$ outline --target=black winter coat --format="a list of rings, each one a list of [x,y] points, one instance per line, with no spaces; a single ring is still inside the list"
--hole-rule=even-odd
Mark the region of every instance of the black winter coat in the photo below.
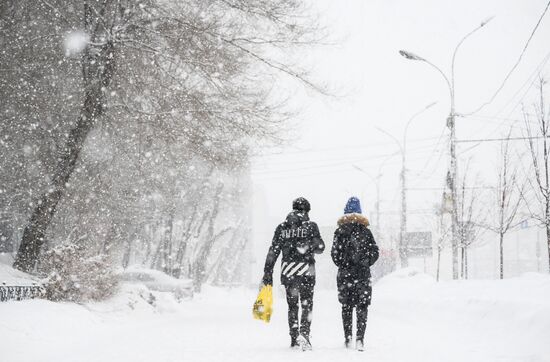
[[[354,305],[363,304],[370,304],[372,293],[372,289],[370,283],[370,268],[377,260],[379,256],[379,250],[372,234],[368,227],[369,223],[367,218],[360,214],[346,214],[338,220],[338,229],[335,231],[331,254],[332,259],[338,268],[337,283],[339,295],[339,299],[342,304]]]
[[[273,284],[272,275],[274,266],[279,255],[282,253],[281,276],[281,284],[288,285],[296,282],[300,282],[305,278],[308,283],[315,283],[315,260],[314,255],[322,253],[325,249],[325,245],[320,235],[319,228],[315,222],[310,221],[307,213],[299,211],[292,211],[287,217],[285,221],[277,226],[265,262],[263,284]]]

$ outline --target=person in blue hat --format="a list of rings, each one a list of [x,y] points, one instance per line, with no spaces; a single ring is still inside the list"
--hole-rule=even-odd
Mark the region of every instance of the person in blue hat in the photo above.
[[[338,298],[342,306],[342,316],[346,348],[352,348],[353,332],[352,322],[354,308],[356,312],[357,327],[356,334],[356,349],[363,352],[365,348],[364,340],[368,311],[372,294],[370,267],[376,262],[379,256],[379,251],[372,233],[369,228],[369,221],[362,213],[360,201],[357,197],[351,197],[347,202],[344,210],[344,214],[338,221],[338,227],[334,235],[334,240],[331,251],[331,258],[338,268],[337,280]]]

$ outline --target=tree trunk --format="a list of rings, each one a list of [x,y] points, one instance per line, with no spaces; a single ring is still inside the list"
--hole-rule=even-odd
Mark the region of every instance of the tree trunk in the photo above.
[[[549,273],[550,271],[550,198],[546,196],[545,201],[545,223],[547,242],[548,258]],[[546,188],[547,192],[550,192],[550,188],[548,184],[548,177],[547,175],[546,182]],[[548,175],[548,170],[549,166],[546,162],[545,167],[546,172]],[[546,148],[546,143],[545,145],[545,150]]]
[[[154,231],[155,230],[152,234],[152,240],[158,240],[156,248],[151,261],[150,268],[160,270],[162,262],[162,252],[164,245],[164,231],[163,220],[161,219],[157,221],[154,227]],[[161,233],[160,237],[157,236]],[[161,231],[159,234],[159,230]]]
[[[452,277],[455,281],[459,278],[458,265],[458,246],[456,242],[452,242],[454,243],[451,245],[452,257]]]
[[[219,184],[214,197],[214,203],[210,217],[207,234],[204,243],[200,248],[193,269],[193,278],[195,290],[199,293],[203,282],[207,279],[206,270],[207,261],[215,241],[216,241],[216,237],[214,233],[215,222],[218,214],[221,195],[223,188],[223,184]]]
[[[167,224],[163,238],[164,238],[163,255],[163,261],[162,270],[167,274],[171,275],[173,266],[172,259],[172,254],[173,226],[173,222],[175,215],[175,208],[171,208],[170,213],[168,217]]]
[[[132,242],[131,240],[127,240],[126,243],[126,247],[123,255],[122,264],[122,265],[125,270],[128,266],[130,262],[132,249]]]
[[[238,244],[236,239],[239,234],[238,231],[241,225],[237,225],[233,232],[231,237],[224,247],[220,252],[217,259],[213,264],[210,271],[209,270],[209,275],[213,275],[212,280],[215,283],[220,281],[224,276],[226,277],[231,274],[229,272],[229,267],[236,264],[240,264],[240,261],[237,257],[238,250],[234,251],[236,245]],[[226,281],[230,281],[228,278]]]
[[[243,254],[245,253],[247,245],[250,241],[247,236],[243,235],[242,236],[241,240],[242,240],[241,244],[238,249],[238,253],[235,256],[235,260],[241,261],[240,262],[235,264],[233,270],[231,273],[231,281],[235,281],[237,278],[237,273],[242,270],[243,265],[246,265],[246,260],[243,260]]]
[[[437,264],[436,277],[436,281],[439,281],[440,274],[440,270],[441,252],[441,247],[438,246]]]
[[[549,270],[549,274],[550,272],[550,224],[547,223],[546,228],[547,244],[548,250],[548,254],[549,260],[548,258]]]
[[[88,134],[104,111],[104,90],[110,83],[114,68],[114,48],[112,42],[107,42],[97,56],[88,56],[83,61],[83,68],[88,69],[93,68],[98,70],[99,74],[86,85],[84,101],[75,127],[69,133],[68,138],[60,156],[53,178],[51,187],[42,194],[33,211],[29,221],[24,230],[20,246],[15,259],[14,267],[25,272],[32,272],[37,262],[40,250],[44,242],[46,232],[55,214],[58,205],[64,194],[70,178],[74,170],[84,143]],[[92,62],[101,62],[101,67]]]
[[[460,246],[460,254],[461,252],[460,258],[461,262],[460,269],[460,278],[463,279],[464,279],[465,267],[465,249],[463,245],[461,248]]]
[[[469,276],[468,275],[468,247],[465,247],[464,250],[464,278],[467,280]]]
[[[193,227],[198,214],[197,209],[198,211],[198,202],[193,206],[193,210],[191,216],[184,232],[182,233],[181,240],[178,247],[176,255],[176,259],[175,263],[176,267],[172,275],[177,278],[180,278],[183,272],[183,261],[187,248],[188,243],[192,235],[192,227]]]
[[[504,235],[505,234],[501,233],[498,235],[500,236],[499,245],[500,263],[500,279],[503,279],[503,274],[504,274],[503,270],[504,268],[503,249],[503,241]]]

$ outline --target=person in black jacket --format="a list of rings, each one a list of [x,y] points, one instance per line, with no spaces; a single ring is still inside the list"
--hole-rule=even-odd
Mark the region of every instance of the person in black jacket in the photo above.
[[[293,209],[284,222],[277,226],[266,259],[264,270],[263,285],[273,285],[273,269],[278,257],[282,252],[281,275],[281,282],[285,287],[288,306],[288,319],[292,348],[300,347],[304,350],[311,350],[310,337],[311,316],[313,305],[313,291],[315,283],[315,259],[313,255],[323,253],[325,245],[320,235],[319,229],[316,223],[309,220],[310,203],[305,199],[301,197],[293,201]],[[301,303],[302,311],[300,322],[298,317],[299,305]]]
[[[331,252],[331,256],[338,269],[337,279],[338,295],[339,300],[342,305],[342,316],[346,348],[351,348],[352,334],[352,319],[354,307],[357,315],[356,350],[364,351],[364,339],[368,310],[371,300],[372,290],[370,282],[370,268],[378,259],[379,251],[373,236],[368,227],[369,221],[362,213],[359,198],[353,197],[348,200],[342,217],[338,221],[338,227],[335,233]]]

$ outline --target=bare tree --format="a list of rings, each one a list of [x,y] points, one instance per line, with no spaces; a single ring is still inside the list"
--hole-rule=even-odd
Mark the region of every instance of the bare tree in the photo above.
[[[436,244],[437,252],[436,275],[436,281],[439,281],[440,277],[441,255],[445,247],[448,242],[448,237],[451,231],[451,226],[446,223],[445,216],[446,214],[450,214],[450,205],[447,205],[449,200],[445,193],[442,196],[441,204],[436,204],[435,207],[436,224],[434,228],[437,232],[437,239]]]
[[[4,52],[0,55],[0,63],[9,74],[17,74],[12,80],[29,79],[14,89],[13,82],[0,80],[0,94],[5,96],[8,122],[14,136],[6,148],[15,155],[20,140],[16,134],[20,129],[35,130],[45,116],[54,121],[38,134],[52,145],[44,171],[35,177],[41,183],[26,196],[29,201],[21,205],[31,205],[14,266],[25,271],[32,271],[55,218],[63,206],[78,207],[82,198],[102,207],[104,236],[123,240],[131,235],[126,221],[137,221],[126,214],[128,205],[135,209],[149,196],[153,197],[164,189],[153,171],[167,160],[171,169],[183,169],[195,158],[236,173],[248,161],[250,142],[267,139],[278,141],[281,127],[289,116],[279,98],[272,94],[274,79],[282,74],[318,91],[324,91],[310,81],[306,71],[293,62],[292,50],[315,41],[316,23],[301,0],[210,0],[174,1],[146,0],[138,2],[123,0],[55,0],[33,3],[10,0],[0,4],[0,11],[8,26],[2,28]],[[94,160],[84,163],[83,156],[98,139],[110,146],[122,171],[110,166],[108,170],[125,179],[121,184],[111,179],[101,180],[106,162]],[[82,49],[80,54],[63,54],[58,51],[64,33],[75,33]],[[101,183],[107,184],[93,196],[83,185],[96,186]],[[14,170],[22,163],[13,157],[8,165]],[[171,246],[171,232],[164,234],[167,248]],[[32,125],[24,124],[26,114],[32,114]],[[105,249],[113,243],[104,239]],[[96,137],[89,137],[102,126]],[[113,201],[108,198],[114,194],[119,198]],[[31,155],[41,154],[33,148]]]
[[[95,1],[93,6],[84,1],[84,24],[86,32],[90,35],[90,44],[100,44],[93,50],[87,48],[82,58],[82,70],[84,85],[84,93],[82,107],[75,126],[70,132],[62,152],[58,158],[58,165],[53,176],[50,189],[43,193],[32,213],[28,224],[24,231],[19,251],[14,264],[15,267],[24,271],[31,271],[34,267],[44,240],[46,231],[55,213],[60,200],[64,193],[70,177],[75,167],[81,150],[87,135],[90,131],[99,117],[105,112],[105,90],[110,86],[115,67],[115,52],[114,43],[110,38],[103,41],[99,40],[105,36],[107,28],[117,26],[116,21],[105,23],[105,13],[116,11],[107,7],[108,1],[100,3]],[[118,20],[118,12],[114,17]]]
[[[518,180],[518,167],[512,165],[509,147],[510,133],[508,133],[507,140],[501,144],[500,159],[497,184],[495,188],[495,207],[497,212],[493,223],[487,226],[488,229],[499,235],[499,274],[501,280],[504,276],[504,239],[507,232],[515,226],[520,205],[523,198],[523,192],[524,188]]]
[[[524,110],[523,114],[527,132],[527,140],[529,153],[532,164],[531,171],[533,175],[527,179],[530,190],[534,196],[535,202],[526,202],[530,216],[546,229],[549,269],[550,273],[550,167],[549,163],[550,151],[549,139],[550,135],[549,124],[550,112],[545,103],[545,97],[544,90],[546,82],[541,76],[538,86],[539,98],[537,103],[533,107],[535,114],[535,120]]]
[[[458,186],[458,196],[457,200],[458,206],[458,215],[457,230],[459,242],[460,254],[460,276],[464,279],[468,279],[468,253],[469,247],[478,242],[480,234],[483,232],[483,226],[486,220],[487,214],[482,206],[482,201],[480,192],[480,188],[475,186],[478,182],[468,182],[469,172],[469,162],[467,163],[463,177]]]

